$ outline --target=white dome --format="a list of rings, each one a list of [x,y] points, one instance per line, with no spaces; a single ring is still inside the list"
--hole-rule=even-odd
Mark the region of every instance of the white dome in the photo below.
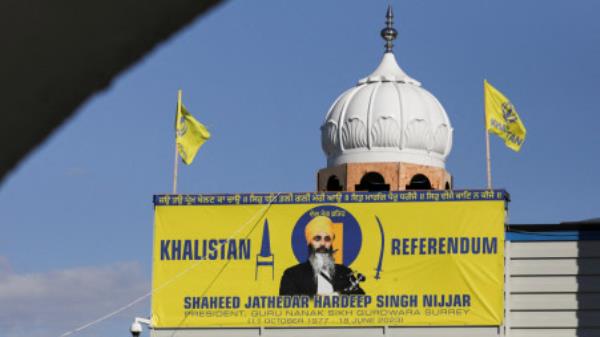
[[[343,93],[332,105],[321,128],[323,150],[327,156],[328,167],[349,163],[386,162],[404,162],[445,168],[445,161],[452,147],[452,128],[448,117],[443,107],[435,97],[421,86],[419,82],[409,77],[398,65],[393,53],[386,52],[379,67],[369,76],[359,81],[357,85]]]

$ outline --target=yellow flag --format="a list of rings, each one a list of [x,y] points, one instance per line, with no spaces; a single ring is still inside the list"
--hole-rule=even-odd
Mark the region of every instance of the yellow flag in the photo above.
[[[176,121],[176,140],[179,153],[185,164],[190,165],[196,156],[197,152],[204,142],[210,138],[210,133],[205,126],[194,118],[181,102],[180,104],[181,110],[178,114]]]
[[[488,132],[496,134],[504,140],[506,146],[513,150],[518,152],[526,138],[526,130],[515,108],[509,100],[504,95],[485,80],[484,83],[484,92],[486,123],[486,128]]]

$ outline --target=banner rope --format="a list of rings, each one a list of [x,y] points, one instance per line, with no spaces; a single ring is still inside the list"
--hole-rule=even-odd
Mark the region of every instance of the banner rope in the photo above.
[[[198,266],[201,262],[196,262],[159,286],[155,288],[117,309],[77,328],[64,333],[59,337],[65,337],[82,331],[90,327],[110,318],[131,307],[149,297],[160,290],[169,285]],[[254,213],[248,221],[241,226],[229,236],[227,240],[233,239],[233,238],[250,224],[254,223],[249,233],[244,237],[246,238],[253,232],[260,220],[269,210],[275,200],[277,200],[281,192],[278,192],[276,196],[262,209]],[[228,264],[228,261],[221,270],[203,292],[205,294],[223,271]],[[256,221],[255,222],[256,215],[262,212]]]

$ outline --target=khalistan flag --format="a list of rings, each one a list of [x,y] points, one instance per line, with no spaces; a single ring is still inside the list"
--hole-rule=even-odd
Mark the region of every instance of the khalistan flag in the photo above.
[[[195,119],[181,102],[181,111],[178,111],[176,123],[176,139],[178,151],[185,164],[190,165],[194,159],[198,151],[205,141],[211,137],[210,133],[204,125]]]
[[[509,100],[499,91],[484,79],[484,92],[486,129],[490,133],[494,133],[504,140],[506,146],[513,150],[518,152],[526,138],[526,130],[515,108]]]

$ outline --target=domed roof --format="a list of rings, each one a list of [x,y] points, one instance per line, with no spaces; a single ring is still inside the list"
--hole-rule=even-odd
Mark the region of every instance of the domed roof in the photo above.
[[[391,41],[395,36],[395,31],[391,26],[391,10],[388,10],[388,27],[381,32],[387,42],[387,49],[380,64],[372,74],[360,80],[356,86],[341,94],[332,105],[321,128],[322,138],[322,147],[327,157],[328,167],[349,163],[386,162],[404,162],[444,168],[446,159],[452,147],[452,129],[449,118],[439,101],[418,82],[407,75],[399,66],[391,49]]]

